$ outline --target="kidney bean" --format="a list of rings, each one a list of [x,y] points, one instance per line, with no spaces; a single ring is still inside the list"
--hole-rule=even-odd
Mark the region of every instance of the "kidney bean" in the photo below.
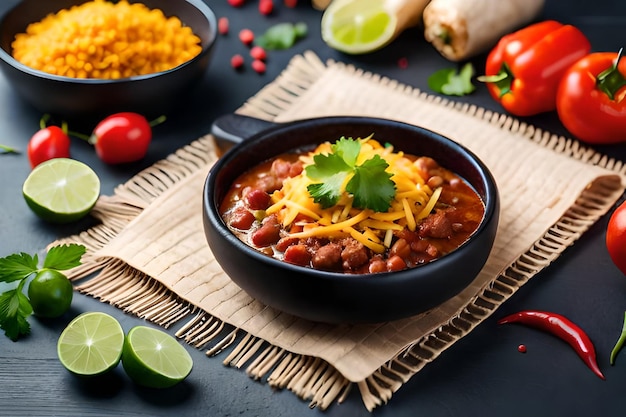
[[[394,243],[390,249],[389,253],[390,257],[395,255],[399,256],[403,259],[409,259],[411,252],[411,247],[408,242],[404,239],[400,238]]]
[[[407,266],[405,261],[400,257],[396,255],[389,257],[386,262],[387,270],[391,272],[394,271],[399,271],[405,269]]]
[[[300,239],[296,238],[287,236],[288,237],[283,237],[279,239],[279,240],[276,244],[276,249],[280,252],[286,252],[287,248],[298,243]]]
[[[266,192],[262,190],[258,189],[252,189],[246,193],[244,199],[248,207],[253,210],[264,210],[268,208],[270,204],[271,200],[270,195]]]
[[[277,243],[280,237],[280,226],[278,221],[275,215],[272,215],[265,218],[259,228],[251,233],[250,239],[253,244],[258,247],[263,247],[268,246],[272,244]]]
[[[234,228],[242,230],[247,230],[251,227],[255,220],[255,215],[243,206],[238,206],[232,210],[228,219],[229,225]]]
[[[284,261],[294,264],[303,266],[307,266],[311,263],[312,256],[304,244],[297,244],[289,246],[285,251],[284,254]]]

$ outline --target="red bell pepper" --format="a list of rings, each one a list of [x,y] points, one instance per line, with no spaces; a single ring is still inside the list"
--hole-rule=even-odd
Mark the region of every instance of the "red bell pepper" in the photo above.
[[[478,79],[485,82],[492,97],[499,102],[507,112],[517,116],[529,116],[555,110],[557,89],[561,78],[565,71],[578,60],[589,54],[591,47],[590,42],[580,30],[571,25],[565,25],[553,20],[549,20],[530,25],[516,32],[503,36],[487,57],[485,75]]]
[[[626,142],[626,59],[621,59],[621,53],[601,52],[593,53],[583,58],[576,63],[566,72],[561,81],[557,95],[557,111],[561,121],[568,131],[581,140],[593,144],[608,144],[622,142]]]

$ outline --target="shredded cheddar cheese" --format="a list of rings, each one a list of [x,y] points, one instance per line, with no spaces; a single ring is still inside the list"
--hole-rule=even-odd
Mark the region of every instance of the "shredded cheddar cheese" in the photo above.
[[[431,189],[426,183],[419,170],[411,158],[407,158],[403,152],[393,152],[392,146],[384,146],[370,137],[358,140],[362,142],[357,161],[365,161],[377,154],[388,163],[387,172],[392,173],[391,180],[396,184],[396,194],[388,211],[382,213],[367,209],[357,209],[352,206],[353,199],[351,195],[344,191],[336,205],[325,209],[315,202],[306,189],[313,182],[304,171],[298,175],[284,180],[282,188],[271,194],[271,204],[266,214],[276,214],[283,227],[287,228],[292,225],[299,226],[302,230],[290,233],[290,237],[298,238],[319,237],[339,238],[351,236],[376,253],[383,253],[391,244],[393,232],[407,228],[414,232],[421,221],[432,211],[441,193],[441,188]],[[313,155],[330,152],[330,142],[325,142],[317,147],[314,151],[300,158],[304,165],[313,164]]]

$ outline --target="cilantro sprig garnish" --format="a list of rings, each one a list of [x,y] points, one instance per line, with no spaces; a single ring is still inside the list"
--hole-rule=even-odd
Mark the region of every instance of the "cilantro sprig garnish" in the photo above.
[[[344,190],[353,196],[353,207],[361,209],[370,209],[377,212],[387,212],[396,193],[396,184],[390,179],[393,175],[386,171],[389,165],[384,159],[376,155],[357,166],[357,160],[361,150],[361,141],[350,138],[342,137],[331,146],[331,154],[318,154],[313,157],[314,164],[305,167],[306,174],[310,179],[321,182],[310,184],[307,188],[313,200],[324,208],[328,208],[337,204],[343,192],[343,184],[348,180]]]
[[[29,277],[44,269],[65,270],[81,265],[81,257],[86,251],[85,246],[76,244],[52,246],[46,255],[41,268],[40,269],[38,256],[25,253],[13,254],[0,259],[0,283],[16,283],[15,287],[0,293],[0,327],[11,340],[16,341],[20,337],[30,333],[30,325],[27,320],[33,311],[30,301],[24,292],[24,287]]]

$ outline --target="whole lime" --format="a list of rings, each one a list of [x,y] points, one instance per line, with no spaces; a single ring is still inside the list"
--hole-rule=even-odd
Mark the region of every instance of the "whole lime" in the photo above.
[[[73,296],[73,287],[69,279],[62,273],[53,269],[42,269],[36,275],[29,285],[28,290],[28,295],[34,313],[39,316],[51,318],[58,317],[65,313],[70,308]]]

